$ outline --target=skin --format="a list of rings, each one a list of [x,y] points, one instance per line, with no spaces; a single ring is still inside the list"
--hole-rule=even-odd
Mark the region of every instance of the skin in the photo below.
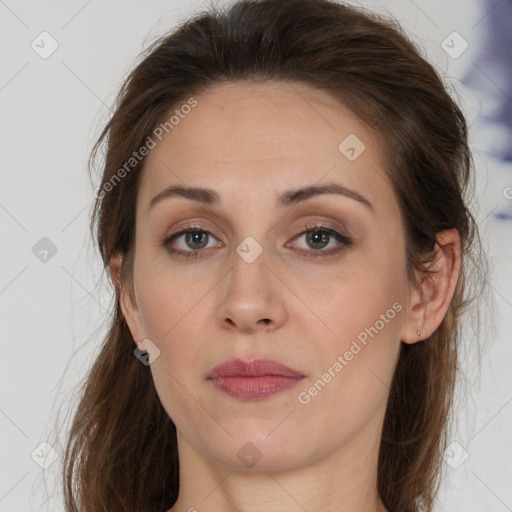
[[[326,93],[299,83],[278,82],[264,85],[246,83],[217,85],[196,97],[198,104],[148,154],[139,188],[136,209],[136,233],[133,283],[122,283],[121,306],[136,344],[148,338],[161,351],[149,367],[161,402],[177,427],[180,465],[180,495],[171,511],[301,511],[305,510],[379,512],[386,511],[377,494],[377,458],[386,402],[401,343],[423,342],[440,324],[450,303],[460,270],[460,240],[455,229],[439,233],[434,275],[416,288],[406,278],[404,233],[398,204],[384,170],[383,151],[366,126],[351,112]],[[293,388],[260,401],[244,402],[222,393],[205,377],[217,364],[235,358],[250,360],[263,357],[273,359],[303,373],[307,377]],[[368,342],[306,405],[298,400],[347,350],[360,333],[377,322],[397,302],[402,308]],[[373,205],[373,210],[349,197],[333,194],[319,195],[287,208],[275,208],[276,198],[286,190],[332,181],[360,193]],[[221,206],[206,205],[181,197],[168,198],[147,211],[151,199],[171,184],[212,188],[221,195]],[[307,257],[340,245],[334,237],[327,237],[323,246],[300,234],[314,222],[351,237],[354,243],[332,256]],[[202,245],[180,236],[171,247],[201,253],[196,259],[172,255],[160,241],[192,223],[210,236]],[[337,147],[351,133],[365,143],[365,150],[352,162]],[[262,247],[262,253],[250,264],[235,251],[249,235]],[[250,441],[262,457],[249,468],[236,455]],[[112,260],[113,275],[120,268],[121,256]]]

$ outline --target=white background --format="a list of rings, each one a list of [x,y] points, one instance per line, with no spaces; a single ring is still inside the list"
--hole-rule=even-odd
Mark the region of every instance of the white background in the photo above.
[[[100,260],[89,238],[88,219],[94,193],[86,171],[88,153],[109,113],[109,107],[127,71],[132,68],[140,51],[156,36],[164,33],[205,4],[195,1],[154,0],[150,2],[109,0],[38,1],[0,0],[0,95],[2,155],[0,198],[1,249],[0,254],[0,311],[2,343],[0,401],[0,512],[61,510],[51,476],[58,463],[43,471],[30,456],[40,442],[50,441],[58,407],[67,398],[86,371],[101,341],[111,300],[111,288],[102,279]],[[495,270],[493,281],[496,331],[484,359],[481,382],[468,385],[471,395],[459,414],[460,430],[454,438],[468,453],[468,459],[457,469],[448,468],[437,510],[453,512],[512,511],[512,377],[509,369],[512,353],[509,333],[512,326],[512,278],[510,273],[512,222],[500,222],[488,213],[505,202],[503,188],[512,185],[512,166],[498,165],[477,154],[481,209],[478,218]],[[457,31],[471,44],[475,16],[469,0],[412,0],[373,1],[363,3],[380,11],[389,10],[425,49],[430,60],[448,77],[459,77],[465,58],[451,59],[439,44],[453,31]],[[48,59],[42,59],[31,47],[31,42],[42,32],[47,30],[60,46]],[[32,253],[32,248],[42,237],[48,237],[59,251],[45,264]],[[478,99],[463,89],[459,90],[470,122],[478,113]],[[60,455],[61,449],[56,441],[51,443]]]

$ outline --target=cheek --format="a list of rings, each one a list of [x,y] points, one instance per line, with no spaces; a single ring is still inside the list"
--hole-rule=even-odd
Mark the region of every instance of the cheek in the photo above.
[[[140,312],[146,334],[160,350],[159,356],[150,366],[156,390],[163,406],[171,418],[180,425],[189,418],[197,415],[196,391],[202,384],[204,370],[201,365],[206,351],[205,346],[211,342],[205,334],[204,322],[197,320],[205,318],[205,309],[208,289],[203,285],[187,281],[176,281],[161,275],[147,273],[138,294]]]
[[[177,331],[183,331],[183,325],[190,327],[190,318],[199,315],[203,306],[202,302],[208,300],[208,292],[213,289],[215,282],[207,278],[195,276],[184,276],[173,269],[170,263],[167,263],[167,268],[152,263],[146,264],[141,262],[137,276],[139,279],[136,283],[137,297],[142,323],[149,338],[153,338],[165,345],[168,339],[172,339]]]
[[[196,320],[206,315],[204,308],[207,303],[200,300],[207,292],[204,285],[186,280],[175,280],[158,273],[147,272],[137,294],[141,316],[147,337],[157,345],[160,351],[158,358],[151,364],[150,368],[157,393],[163,406],[178,428],[188,430],[193,429],[193,424],[187,425],[191,418],[196,418],[198,413],[198,402],[197,389],[201,385],[203,377],[201,362],[205,352],[202,342],[208,344],[209,340],[204,331],[204,324],[200,325]]]
[[[322,337],[310,336],[315,342],[316,359],[318,363],[314,377],[322,379],[322,375],[330,371],[323,380],[329,380],[333,372],[337,377],[330,380],[338,382],[329,387],[338,389],[337,400],[342,396],[347,400],[357,395],[361,398],[372,393],[372,387],[378,384],[384,391],[391,380],[400,347],[400,333],[405,314],[404,292],[406,288],[405,272],[398,255],[390,255],[381,258],[369,253],[359,258],[357,264],[352,265],[350,269],[329,282],[328,286],[309,287],[308,298],[314,310],[329,330],[325,329],[326,335]]]
[[[340,292],[334,295],[331,302],[327,304],[329,327],[336,333],[328,338],[316,339],[315,353],[311,360],[316,359],[315,370],[297,393],[297,401],[313,424],[321,425],[324,433],[327,425],[338,425],[328,434],[333,436],[342,435],[351,436],[362,430],[369,421],[384,410],[400,347],[399,332],[404,309],[402,304],[396,300],[397,294],[391,293],[380,283],[368,281],[363,284],[359,281],[358,286],[347,286]]]
[[[324,367],[329,367],[341,354],[347,362],[347,366],[385,368],[392,364],[399,345],[399,334],[403,317],[404,305],[400,299],[401,295],[391,282],[388,286],[382,282],[367,280],[348,283],[329,294],[329,301],[324,301],[320,308],[323,312],[320,316],[325,319],[324,323],[328,326],[331,335],[318,340],[317,345]]]
[[[336,269],[318,279],[309,281],[297,293],[307,298],[308,305],[325,323],[334,338],[339,340],[357,336],[361,332],[378,322],[377,330],[389,332],[391,324],[397,325],[401,317],[398,310],[404,309],[403,299],[406,288],[405,273],[401,259],[398,254],[377,254],[377,250],[356,252]],[[398,302],[398,306],[392,307]]]

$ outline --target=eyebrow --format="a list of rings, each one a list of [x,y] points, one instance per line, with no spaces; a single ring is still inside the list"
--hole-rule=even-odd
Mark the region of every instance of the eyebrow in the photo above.
[[[359,193],[334,182],[323,185],[312,185],[293,190],[286,191],[276,200],[276,208],[281,208],[290,206],[322,194],[336,194],[345,196],[358,202],[364,205],[374,212],[374,208],[369,200]],[[221,204],[221,197],[217,192],[211,189],[198,187],[188,187],[180,185],[171,185],[156,195],[149,203],[148,212],[157,204],[164,200],[174,197],[183,197],[201,203],[209,205],[216,206]]]

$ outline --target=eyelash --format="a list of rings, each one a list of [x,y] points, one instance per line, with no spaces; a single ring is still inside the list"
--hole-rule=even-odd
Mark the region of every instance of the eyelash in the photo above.
[[[329,227],[317,224],[304,226],[301,232],[293,239],[295,240],[308,233],[317,231],[324,233],[336,239],[342,245],[326,250],[318,249],[304,250],[300,250],[311,253],[305,257],[328,257],[336,254],[345,248],[353,245],[352,239]],[[210,236],[210,232],[196,225],[192,225],[185,228],[175,233],[169,235],[160,242],[170,253],[177,256],[191,258],[197,258],[203,249],[186,251],[183,251],[170,248],[170,243],[184,234],[198,232],[204,233]]]

